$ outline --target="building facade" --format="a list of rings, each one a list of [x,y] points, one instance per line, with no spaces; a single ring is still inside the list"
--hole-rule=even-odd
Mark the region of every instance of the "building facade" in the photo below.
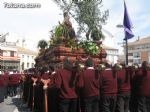
[[[106,60],[110,62],[109,63],[113,64],[112,65],[116,63],[117,63],[119,54],[119,50],[112,47],[109,47],[104,45],[104,47],[103,47],[106,51],[107,55]]]
[[[0,70],[1,72],[8,71],[20,71],[20,72],[26,69],[33,68],[35,63],[35,60],[34,60],[37,54],[36,52],[22,47],[17,46],[17,43],[13,42],[0,42]]]
[[[26,69],[33,68],[35,64],[35,60],[34,60],[37,55],[37,53],[28,49],[21,47],[17,47],[19,58],[20,56],[20,71],[22,71]]]
[[[135,63],[140,64],[142,64],[143,61],[146,61],[150,63],[150,37],[146,37],[146,38],[139,39],[133,42],[130,42],[128,45],[128,60],[129,64]]]
[[[14,46],[16,45],[14,43],[10,43],[6,42],[4,43],[0,43],[0,65],[1,71],[7,71],[5,70],[9,71],[13,71],[17,70],[17,72],[20,68],[20,58],[18,54],[17,50]]]

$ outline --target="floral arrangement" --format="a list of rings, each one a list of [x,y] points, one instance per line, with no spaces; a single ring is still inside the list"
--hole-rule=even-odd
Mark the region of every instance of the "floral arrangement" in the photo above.
[[[68,34],[68,30],[66,26],[62,24],[58,23],[60,24],[57,26],[56,25],[55,32],[55,36],[57,39],[63,36],[64,36],[67,38],[69,37],[66,37],[66,36],[70,36]]]
[[[95,42],[91,41],[82,41],[78,44],[78,48],[83,48],[85,52],[86,53],[90,55],[96,55],[100,53],[100,48]]]

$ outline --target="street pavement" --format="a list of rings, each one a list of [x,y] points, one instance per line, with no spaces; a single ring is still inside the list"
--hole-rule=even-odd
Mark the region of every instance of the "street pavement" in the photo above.
[[[0,103],[0,112],[30,112],[28,108],[21,106],[22,104],[22,102],[19,96],[15,96],[13,97],[9,97],[6,99],[5,99],[3,103]]]

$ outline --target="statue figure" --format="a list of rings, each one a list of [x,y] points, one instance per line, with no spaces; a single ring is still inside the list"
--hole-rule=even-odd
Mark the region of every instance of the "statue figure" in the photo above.
[[[65,35],[66,38],[68,38],[69,35],[70,40],[71,39],[74,39],[76,37],[75,32],[72,26],[72,23],[70,22],[70,18],[67,12],[64,12],[63,17],[64,15],[64,19],[63,23],[66,27],[68,31],[68,35],[68,36],[67,36]]]

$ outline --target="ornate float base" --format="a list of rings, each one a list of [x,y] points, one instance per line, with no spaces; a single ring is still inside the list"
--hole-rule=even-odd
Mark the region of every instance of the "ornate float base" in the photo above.
[[[95,63],[95,64],[99,64],[102,60],[103,59],[107,58],[106,57],[106,53],[104,49],[101,50],[99,55],[93,55],[95,56],[89,55],[87,55],[84,51],[83,49],[73,50],[70,48],[62,46],[58,46],[56,47],[55,47],[48,52],[46,53],[46,57],[48,61],[48,63],[53,64],[62,63],[65,58],[67,57],[73,62],[77,61],[75,60],[81,60],[79,61],[84,62],[89,56],[92,57]]]

